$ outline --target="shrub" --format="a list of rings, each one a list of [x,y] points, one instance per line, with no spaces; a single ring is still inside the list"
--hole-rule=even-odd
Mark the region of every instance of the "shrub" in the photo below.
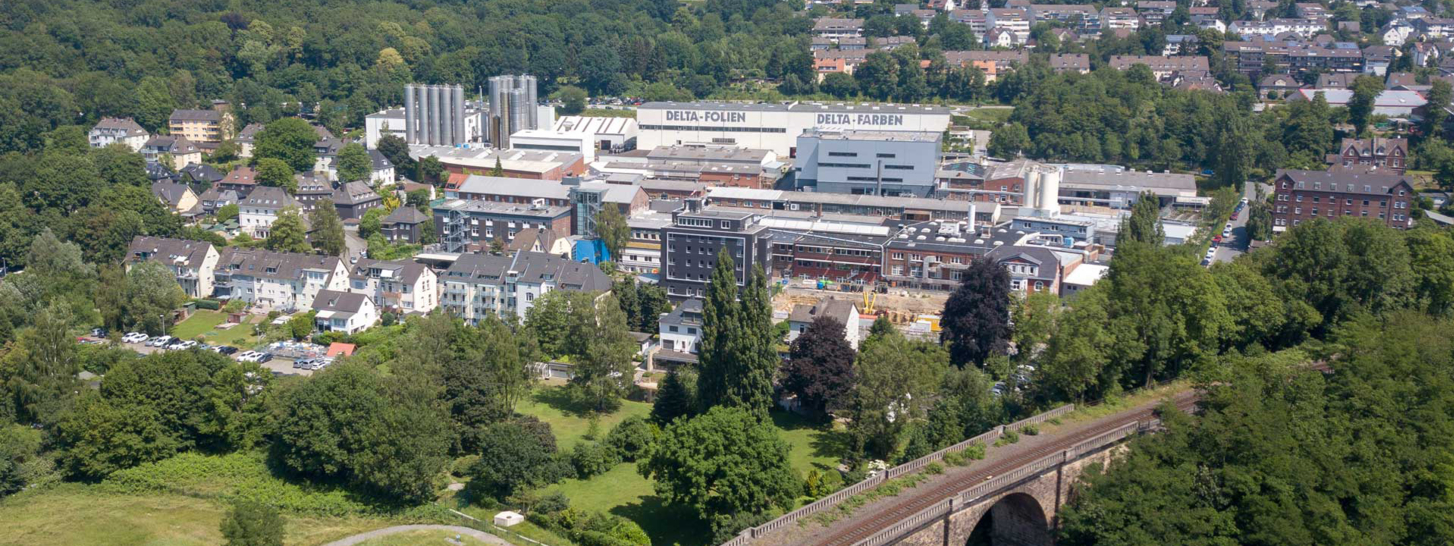
[[[234,299],[229,301],[223,306],[222,310],[228,313],[234,313],[243,311],[246,307],[246,301],[239,299]]]
[[[1021,427],[1020,431],[1027,435],[1034,436],[1038,435],[1040,431],[1038,425],[1034,424],[1028,424],[1022,427]]]
[[[944,466],[938,462],[932,462],[924,467],[924,473],[931,475],[938,475],[944,473]]]
[[[584,480],[606,472],[620,462],[615,449],[601,443],[592,442],[577,444],[570,454],[571,466],[575,469],[577,478]]]
[[[634,462],[655,440],[657,433],[656,428],[642,417],[630,417],[615,426],[606,436],[605,443],[616,451],[618,456],[625,461]]]
[[[943,461],[947,464],[955,466],[964,466],[970,461],[970,457],[968,457],[964,451],[955,451],[944,454]]]
[[[480,438],[480,459],[470,470],[471,480],[466,488],[466,496],[473,498],[487,497],[502,500],[520,490],[556,482],[570,470],[563,471],[548,424],[522,419],[497,423],[485,429]]]
[[[557,491],[549,493],[539,498],[530,509],[533,512],[547,514],[559,513],[569,508],[569,499],[563,494]]]
[[[980,443],[973,443],[961,452],[967,459],[974,460],[980,460],[985,458],[985,446]]]
[[[219,310],[221,307],[221,301],[210,299],[199,299],[193,301],[197,309],[208,310]]]

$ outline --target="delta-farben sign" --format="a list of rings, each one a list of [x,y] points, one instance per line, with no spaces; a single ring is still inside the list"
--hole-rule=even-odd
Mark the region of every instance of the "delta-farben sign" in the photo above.
[[[936,106],[900,105],[865,105],[797,103],[785,104],[708,103],[647,103],[636,111],[640,130],[637,142],[638,148],[686,145],[712,145],[773,150],[779,157],[792,157],[798,139],[806,130],[835,131],[918,132],[941,133],[949,127],[950,109]]]
[[[816,123],[820,126],[863,126],[886,127],[904,126],[905,116],[897,114],[843,114],[825,113],[817,115]]]

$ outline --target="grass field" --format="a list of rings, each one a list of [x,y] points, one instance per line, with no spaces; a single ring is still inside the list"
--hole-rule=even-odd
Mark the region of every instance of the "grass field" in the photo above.
[[[64,484],[50,489],[18,494],[0,503],[0,545],[55,546],[85,545],[92,546],[127,546],[131,545],[168,546],[216,545],[224,542],[218,528],[226,509],[222,504],[180,495],[163,494],[117,495],[99,491],[97,487],[79,484]],[[390,525],[387,521],[365,518],[288,518],[287,541],[288,546],[308,546],[321,544],[354,534]]]
[[[619,109],[613,108],[609,109],[605,108],[587,108],[582,112],[581,116],[598,117],[612,117],[635,118],[636,114],[635,110]]]
[[[442,530],[422,530],[398,533],[362,542],[359,546],[427,546],[434,545],[445,546],[453,544],[461,544],[467,546],[477,546],[489,544],[485,542],[466,535]],[[461,537],[458,542],[450,542],[457,536]]]
[[[569,399],[564,388],[558,387],[540,387],[535,390],[530,398],[522,402],[515,410],[519,413],[536,417],[550,425],[557,439],[557,444],[561,451],[568,450],[583,439],[590,427],[590,421],[586,413]],[[603,437],[618,423],[632,416],[646,417],[650,414],[651,405],[643,402],[623,401],[623,406],[614,413],[598,416],[599,432]]]
[[[225,322],[227,314],[221,311],[203,310],[198,310],[191,316],[174,326],[172,335],[184,340],[191,340],[200,335],[204,337],[208,343],[222,345],[231,345],[241,347],[248,347],[256,343],[256,338],[252,334],[253,315],[246,315],[244,322],[225,329],[216,328]]]
[[[1007,122],[1013,112],[1013,108],[982,108],[980,109],[973,109],[966,112],[969,117],[981,120],[999,123]]]
[[[818,470],[820,474],[836,468],[840,457],[845,451],[846,433],[841,430],[827,430],[798,415],[785,412],[772,412],[774,424],[780,429],[780,435],[790,446],[789,462],[794,469],[804,476],[811,470]]]

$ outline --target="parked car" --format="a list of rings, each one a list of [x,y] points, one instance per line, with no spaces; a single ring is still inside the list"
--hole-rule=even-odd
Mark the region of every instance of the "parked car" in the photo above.
[[[311,364],[311,359],[295,359],[293,362],[293,368],[298,369],[312,369],[309,367]]]
[[[1221,243],[1223,240],[1223,236],[1221,235],[1215,235],[1212,239],[1213,243]]]
[[[168,335],[164,335],[152,339],[147,342],[147,346],[156,347],[165,347],[174,341],[173,337]]]
[[[146,334],[137,332],[133,332],[123,336],[123,342],[132,343],[143,343],[150,337]]]
[[[179,345],[181,349],[189,349],[197,346],[198,342],[191,340],[181,341]]]
[[[91,336],[98,338],[106,338],[109,332],[104,328],[98,328],[100,327],[91,329]]]
[[[240,362],[254,362],[258,353],[251,351],[247,351],[240,354],[235,358]]]
[[[218,346],[213,348],[219,353],[225,355],[233,355],[239,352],[239,348],[228,346]]]

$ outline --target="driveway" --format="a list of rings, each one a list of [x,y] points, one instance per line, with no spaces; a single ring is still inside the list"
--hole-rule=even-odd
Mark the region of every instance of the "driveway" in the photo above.
[[[367,241],[359,237],[358,231],[356,227],[345,227],[344,233],[347,252],[344,258],[346,261],[351,258],[360,256],[363,251],[367,250]]]
[[[353,546],[372,539],[399,533],[423,530],[442,530],[474,538],[490,544],[505,546],[511,546],[510,543],[491,534],[463,526],[437,525],[403,525],[380,529],[363,533],[325,544],[322,546]]]

